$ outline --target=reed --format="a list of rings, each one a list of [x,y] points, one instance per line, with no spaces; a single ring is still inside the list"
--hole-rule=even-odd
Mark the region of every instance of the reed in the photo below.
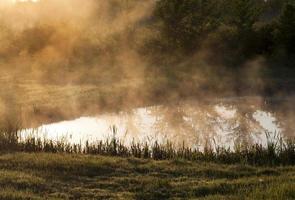
[[[132,141],[131,145],[126,145],[114,137],[110,140],[90,142],[91,141],[86,141],[85,143],[73,144],[64,139],[59,141],[55,141],[44,138],[31,136],[24,139],[19,137],[19,131],[0,131],[0,152],[41,152],[79,154],[88,154],[112,156],[144,158],[145,159],[164,160],[183,159],[193,161],[201,161],[222,163],[229,164],[233,164],[237,163],[255,165],[268,165],[272,166],[277,165],[295,165],[295,139],[285,139],[278,135],[276,138],[270,138],[268,133],[266,133],[268,141],[266,146],[262,146],[261,144],[245,145],[236,145],[234,149],[227,148],[215,145],[214,148],[208,144],[202,149],[191,148],[184,145],[178,147],[169,142],[163,143],[155,142],[150,144],[146,143],[143,144]]]

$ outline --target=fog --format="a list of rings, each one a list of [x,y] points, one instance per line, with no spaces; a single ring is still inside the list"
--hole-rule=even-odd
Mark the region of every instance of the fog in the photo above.
[[[189,99],[197,103],[196,107],[200,116],[195,118],[206,122],[208,112],[212,114],[212,100],[225,105],[231,97],[237,97],[252,93],[256,99],[254,104],[248,98],[247,102],[230,100],[229,106],[237,108],[237,119],[247,127],[241,127],[241,132],[245,132],[250,127],[248,120],[253,121],[253,113],[262,108],[272,112],[280,119],[280,123],[285,124],[286,131],[292,134],[290,123],[293,118],[293,106],[283,100],[275,106],[267,104],[272,100],[267,100],[261,93],[270,82],[261,76],[261,72],[266,68],[265,59],[261,57],[256,57],[243,63],[239,72],[240,76],[234,76],[232,71],[228,71],[218,60],[210,59],[216,55],[209,48],[214,43],[212,34],[205,38],[197,51],[187,56],[179,55],[171,56],[170,60],[165,60],[167,52],[155,51],[160,33],[159,28],[162,24],[155,20],[153,16],[156,1],[152,0],[137,1],[133,0],[111,0],[105,1],[89,0],[85,1],[77,0],[2,1],[0,5],[0,81],[1,85],[0,96],[0,110],[4,127],[9,122],[14,122],[25,127],[37,127],[43,124],[73,119],[82,116],[88,116],[111,112],[129,111],[135,108],[147,106],[162,105],[170,107],[165,115],[167,121],[176,128],[180,127],[177,120],[182,111],[174,111],[173,106]],[[166,67],[162,63],[169,63]]]
[[[137,50],[143,41],[147,38],[149,33],[142,24],[148,19],[152,12],[154,1],[128,1],[124,2],[118,1],[108,1],[50,0],[44,0],[34,3],[30,1],[13,3],[9,1],[1,3],[1,17],[0,50],[1,80],[5,86],[1,92],[1,103],[15,104],[23,109],[54,109],[55,105],[50,105],[49,108],[44,108],[52,99],[54,104],[58,99],[53,100],[50,91],[66,97],[67,104],[71,104],[68,116],[80,112],[76,106],[82,104],[87,107],[103,107],[95,104],[99,104],[102,100],[108,106],[110,100],[105,94],[97,98],[94,93],[113,93],[128,99],[133,97],[132,91],[141,89],[145,78],[146,63]],[[91,103],[83,102],[80,91],[90,92],[90,101],[96,101]],[[63,107],[66,102],[62,102],[56,107]],[[116,104],[124,104],[124,102],[116,102]]]

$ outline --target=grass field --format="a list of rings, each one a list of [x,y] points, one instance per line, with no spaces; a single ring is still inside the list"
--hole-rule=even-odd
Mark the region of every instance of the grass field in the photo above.
[[[190,162],[181,160],[163,161],[157,161],[140,159],[82,155],[57,154],[37,153],[14,153],[0,155],[0,199],[138,199],[142,200],[147,199],[266,199],[282,200],[295,199],[295,167],[278,167],[274,168],[264,167],[258,167],[243,165],[226,165],[198,162]]]

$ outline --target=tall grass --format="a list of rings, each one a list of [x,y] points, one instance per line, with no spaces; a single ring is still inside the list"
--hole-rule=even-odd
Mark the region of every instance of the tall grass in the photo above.
[[[295,165],[295,139],[283,139],[282,137],[278,137],[274,140],[269,138],[269,134],[267,133],[268,142],[266,146],[260,144],[246,145],[236,145],[234,149],[217,146],[213,147],[207,144],[203,149],[199,149],[187,147],[184,144],[180,147],[175,146],[170,142],[163,143],[155,142],[150,144],[146,143],[143,144],[134,142],[130,145],[126,145],[114,137],[110,140],[93,142],[87,141],[85,143],[75,144],[71,144],[65,140],[55,141],[44,138],[33,137],[33,136],[22,139],[19,136],[19,131],[14,130],[9,132],[1,130],[0,135],[0,152],[43,152],[60,153],[83,154],[91,154],[126,157],[132,157],[157,160],[182,159],[193,161],[204,161],[231,164],[238,163],[254,165]]]

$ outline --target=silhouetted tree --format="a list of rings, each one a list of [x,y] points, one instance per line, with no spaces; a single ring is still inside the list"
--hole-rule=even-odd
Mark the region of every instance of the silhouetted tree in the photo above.
[[[288,54],[294,54],[295,52],[295,6],[290,4],[287,4],[284,9],[279,21],[279,41],[285,48]]]

